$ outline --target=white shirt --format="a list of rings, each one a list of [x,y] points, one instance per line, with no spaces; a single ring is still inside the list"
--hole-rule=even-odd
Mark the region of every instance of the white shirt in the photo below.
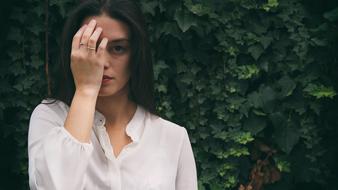
[[[64,127],[64,123],[70,108],[60,100],[53,104],[40,104],[33,110],[30,120],[28,138],[29,176],[29,183],[31,190],[176,190],[197,190],[197,174],[194,156],[188,134],[185,128],[150,113],[138,105],[134,115],[127,125],[126,132],[133,142],[125,146],[116,158],[105,127],[105,117],[96,109],[90,143],[83,143],[74,138]],[[43,100],[41,103],[45,103],[51,100]]]

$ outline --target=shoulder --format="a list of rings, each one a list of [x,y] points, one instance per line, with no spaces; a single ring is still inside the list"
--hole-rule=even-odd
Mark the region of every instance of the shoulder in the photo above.
[[[182,138],[187,135],[187,130],[182,126],[172,121],[170,121],[159,116],[156,116],[151,114],[151,122],[152,128],[156,130],[157,131],[161,132],[167,136],[173,137],[171,138],[173,139]]]
[[[186,129],[182,126],[172,121],[166,119],[160,116],[152,114],[151,113],[147,111],[147,117],[150,121],[152,125],[156,125],[155,126],[164,128],[170,130],[172,130],[181,131]]]
[[[179,130],[181,131],[186,129],[182,126],[172,121],[170,121],[161,117],[158,118],[159,121],[158,121],[163,127],[173,130]]]
[[[59,100],[53,99],[43,99],[34,109],[32,112],[31,116],[31,120],[33,118],[45,118],[64,119],[66,116],[69,109],[68,105],[67,105],[63,102]]]

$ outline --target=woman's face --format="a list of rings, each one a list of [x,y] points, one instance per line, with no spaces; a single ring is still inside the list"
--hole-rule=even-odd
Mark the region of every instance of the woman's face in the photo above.
[[[129,45],[129,33],[128,26],[119,20],[113,19],[108,16],[103,14],[104,15],[89,17],[85,19],[83,24],[87,24],[92,20],[90,19],[95,19],[97,24],[96,27],[100,27],[103,29],[100,37],[97,43],[97,47],[105,36],[108,40],[107,49],[104,57],[105,61],[103,76],[104,75],[112,78],[109,80],[103,80],[101,86],[98,97],[104,97],[108,96],[121,95],[127,95],[128,91],[128,83],[130,76],[130,72],[128,67],[130,58],[131,51]]]

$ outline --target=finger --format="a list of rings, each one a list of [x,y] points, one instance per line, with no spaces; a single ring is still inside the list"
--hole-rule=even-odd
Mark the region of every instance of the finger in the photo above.
[[[102,28],[100,27],[98,27],[91,36],[88,43],[88,49],[91,54],[95,54],[96,50],[96,47],[97,41],[99,38],[102,32]]]
[[[73,38],[72,43],[72,49],[78,49],[80,45],[80,41],[81,37],[87,26],[86,24],[82,26],[76,33]]]
[[[103,55],[103,54],[105,51],[108,43],[108,39],[107,38],[103,38],[101,42],[98,47],[97,54],[99,55]]]
[[[88,43],[89,39],[92,34],[94,30],[96,25],[96,21],[95,20],[91,20],[87,27],[86,28],[81,38],[80,42],[85,45],[84,46],[83,48],[87,48]],[[81,46],[80,48],[82,48]]]

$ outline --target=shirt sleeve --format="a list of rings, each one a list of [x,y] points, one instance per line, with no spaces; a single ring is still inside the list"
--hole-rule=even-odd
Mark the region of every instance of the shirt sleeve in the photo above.
[[[196,190],[198,189],[197,180],[197,176],[196,165],[192,148],[187,131],[184,127],[184,131],[183,140],[182,144],[181,151],[179,158],[177,174],[176,183],[176,190]]]
[[[50,106],[43,104],[39,104],[33,111],[30,119],[28,135],[28,146],[29,168],[29,185],[31,190],[83,190],[85,178],[85,173],[93,147],[92,143],[82,143],[72,136],[63,126],[64,121],[60,117]]]

